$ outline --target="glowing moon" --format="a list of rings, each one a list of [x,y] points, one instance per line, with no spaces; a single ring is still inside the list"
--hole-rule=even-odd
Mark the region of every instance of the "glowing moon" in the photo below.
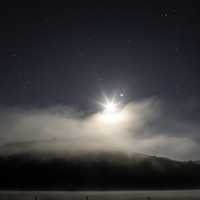
[[[120,122],[123,118],[123,114],[121,112],[119,107],[119,103],[114,102],[113,100],[111,101],[110,102],[107,98],[106,102],[101,104],[102,105],[104,109],[102,113],[101,114],[101,120],[106,123],[116,123]]]
[[[104,112],[109,113],[113,113],[117,111],[117,104],[113,102],[106,102],[108,103],[102,105],[106,108],[105,109]]]

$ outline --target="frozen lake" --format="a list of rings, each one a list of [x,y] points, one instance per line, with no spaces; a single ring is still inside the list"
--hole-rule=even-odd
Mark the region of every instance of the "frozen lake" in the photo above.
[[[187,200],[194,199],[200,199],[200,190],[169,190],[167,191],[105,191],[99,192],[101,191],[95,192],[95,191],[73,192],[51,192],[47,191],[43,192],[34,191],[28,192],[1,191],[0,194],[0,200],[35,200],[36,195],[38,200],[88,200],[101,200],[134,200],[143,200],[166,199],[164,200],[171,199],[183,199]]]

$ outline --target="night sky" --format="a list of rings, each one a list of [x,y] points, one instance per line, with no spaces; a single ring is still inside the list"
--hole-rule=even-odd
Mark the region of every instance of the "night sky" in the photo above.
[[[199,129],[198,125],[200,121],[200,96],[199,92],[200,84],[199,74],[200,70],[200,15],[198,1],[185,3],[182,1],[134,1],[65,1],[65,3],[45,1],[38,3],[34,1],[16,2],[2,3],[0,10],[0,104],[2,109],[23,108],[33,108],[44,109],[54,106],[68,106],[77,108],[80,112],[96,112],[97,107],[95,103],[97,99],[101,98],[103,92],[108,95],[116,94],[124,103],[135,101],[139,102],[149,98],[156,99],[162,106],[162,118],[156,130],[166,128],[176,133],[173,128],[177,121],[183,123],[190,131],[184,134],[196,141],[200,141]],[[120,92],[124,94],[121,99]]]

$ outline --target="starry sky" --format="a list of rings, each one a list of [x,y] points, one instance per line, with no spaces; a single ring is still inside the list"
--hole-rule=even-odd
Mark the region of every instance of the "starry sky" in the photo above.
[[[169,123],[170,119],[186,121],[189,127],[195,127],[195,133],[192,137],[200,141],[199,131],[196,127],[200,121],[199,91],[200,85],[199,73],[200,55],[200,15],[198,1],[190,1],[186,3],[178,1],[149,1],[66,1],[62,3],[29,1],[8,3],[2,3],[0,11],[0,104],[2,108],[25,107],[43,108],[58,105],[75,107],[84,112],[90,111],[95,113],[96,107],[95,100],[101,97],[102,92],[110,95],[114,93],[119,96],[123,92],[123,102],[140,101],[150,98],[158,99],[162,106],[162,111],[164,118],[159,124],[162,128],[163,124],[170,129]]]
[[[95,98],[101,89],[109,92],[116,89],[125,91],[127,98],[142,98],[150,96],[156,96],[176,104],[183,100],[199,102],[199,47],[200,39],[199,8],[196,4],[170,3],[163,4],[156,2],[127,3],[107,2],[103,1],[91,2],[76,1],[72,3],[59,4],[49,3],[16,3],[9,5],[3,5],[1,9],[1,28],[0,35],[1,51],[0,64],[1,68],[0,79],[0,103],[11,105],[27,105],[67,104],[90,105],[91,98]]]

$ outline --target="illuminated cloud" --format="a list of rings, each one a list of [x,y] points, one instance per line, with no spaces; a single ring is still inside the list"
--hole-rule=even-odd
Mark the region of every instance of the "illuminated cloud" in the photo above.
[[[58,106],[40,109],[4,108],[2,106],[0,113],[0,131],[1,143],[0,150],[1,154],[5,154],[27,152],[39,152],[68,153],[73,153],[101,151],[121,151],[130,154],[135,152],[155,155],[159,155],[177,159],[197,159],[200,152],[200,147],[196,138],[199,128],[197,124],[192,125],[188,122],[175,118],[173,120],[168,116],[163,116],[161,103],[157,100],[152,98],[141,102],[131,102],[121,108],[120,111],[112,112],[112,114],[120,116],[122,119],[112,123],[105,123],[105,119],[109,121],[105,113],[101,111],[93,114],[81,113],[71,108],[64,106]],[[164,125],[167,121],[167,127]],[[108,116],[112,118],[114,116]]]

